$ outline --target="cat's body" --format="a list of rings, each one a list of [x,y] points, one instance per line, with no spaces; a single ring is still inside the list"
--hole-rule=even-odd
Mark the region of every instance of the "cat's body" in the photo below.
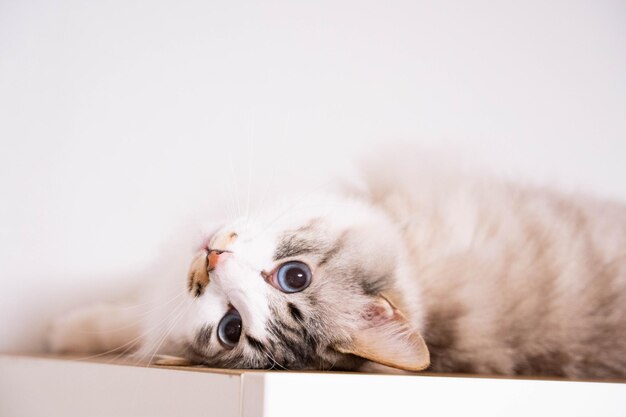
[[[370,169],[361,188],[337,195],[303,199],[227,224],[199,239],[204,242],[195,256],[176,244],[170,260],[157,270],[164,281],[155,288],[148,314],[119,314],[117,307],[90,308],[58,320],[50,337],[54,350],[100,351],[139,343],[139,355],[148,360],[156,353],[168,353],[211,366],[305,369],[367,369],[372,362],[409,370],[424,369],[430,361],[432,371],[565,376],[570,377],[626,377],[626,208],[618,204],[475,177],[468,177],[435,169]],[[95,327],[101,339],[85,338],[84,327]],[[285,281],[291,268],[293,282],[286,286]]]
[[[370,177],[368,195],[372,204],[382,207],[399,226],[408,249],[416,283],[415,291],[420,291],[423,309],[423,334],[431,354],[431,369],[435,371],[587,377],[626,376],[626,207],[617,203],[596,200],[587,196],[564,195],[551,190],[441,172],[424,176],[424,172],[401,179],[396,171],[393,175]]]

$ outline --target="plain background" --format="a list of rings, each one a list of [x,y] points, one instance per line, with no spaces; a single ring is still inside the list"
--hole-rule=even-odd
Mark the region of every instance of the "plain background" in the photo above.
[[[626,4],[623,0],[483,1],[205,1],[35,1],[1,0],[0,15],[0,350],[41,350],[43,331],[52,316],[74,306],[113,295],[157,256],[159,243],[194,209],[206,203],[235,208],[279,179],[283,187],[306,189],[306,185],[347,171],[355,157],[378,147],[407,142],[461,154],[501,174],[626,200]]]

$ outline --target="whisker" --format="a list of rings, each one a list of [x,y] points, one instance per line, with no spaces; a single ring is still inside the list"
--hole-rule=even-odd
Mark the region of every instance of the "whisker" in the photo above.
[[[123,310],[139,308],[146,306],[148,306],[154,303],[151,299],[147,301],[135,304],[130,304],[126,303],[125,305],[121,305],[117,307],[118,309]],[[167,301],[163,302],[168,305],[170,302],[184,294],[185,293],[178,293],[180,294],[174,296]]]
[[[106,356],[116,352],[117,351],[124,348],[128,350],[134,346],[137,343],[145,336],[158,327],[167,320],[167,316],[158,323],[134,338],[127,342],[121,345],[109,350],[95,354],[76,358],[73,358],[73,360],[80,361],[84,361]],[[174,309],[176,311],[183,307],[182,303]]]
[[[259,203],[259,207],[263,207],[266,203],[267,198],[270,193],[271,187],[275,186],[274,185],[275,179],[276,181],[277,168],[276,164],[271,164],[271,175],[265,188],[265,191],[261,195],[261,199]]]
[[[247,190],[246,213],[246,219],[250,218],[249,217],[250,211],[250,198],[252,178],[252,165],[253,161],[252,158],[254,154],[255,150],[255,143],[254,120],[254,115],[253,115],[251,124],[250,128],[249,141],[248,166],[248,183]]]
[[[155,349],[146,366],[150,366],[155,356],[162,345],[171,332],[175,327],[183,316],[189,309],[192,305],[195,300],[188,304],[187,308],[184,308],[176,317],[172,322],[170,326],[167,328],[166,332]]]
[[[112,333],[117,331],[124,330],[129,328],[134,327],[143,320],[143,318],[153,312],[170,304],[177,299],[186,293],[180,293],[166,302],[155,305],[154,301],[143,303],[141,305],[146,305],[153,304],[153,307],[141,313],[136,314],[137,319],[123,326],[112,329],[100,330],[81,330],[77,333],[86,334],[101,334]],[[129,308],[134,308],[132,307],[122,307],[124,306],[118,308],[120,309]]]
[[[272,368],[271,366],[270,370],[274,368],[275,364],[284,370],[287,370],[287,368],[280,364],[270,352],[264,349],[262,351],[266,357],[272,361],[273,363]]]
[[[149,345],[147,344],[137,351],[132,354],[134,360],[136,365],[144,364],[146,358],[150,355],[153,350],[150,346],[154,346],[156,341],[151,340]],[[176,315],[176,317],[184,311],[182,303],[172,314],[167,316],[160,322],[158,326],[154,326],[151,331],[159,332],[162,330],[155,330],[158,328],[162,327],[162,325],[171,319],[172,315]],[[160,341],[162,338],[162,336],[155,336],[156,339]],[[166,328],[169,329],[169,325],[166,325]]]
[[[152,327],[147,331],[143,333],[140,337],[142,337],[146,335],[153,330],[159,327],[164,323],[167,321],[170,316],[166,316],[160,320],[158,324]],[[114,361],[118,359],[122,356],[126,354],[132,347],[129,347],[114,357],[113,360]],[[179,312],[181,311],[184,305],[184,301],[171,310],[174,312],[178,311]],[[136,364],[139,364],[141,358],[139,357],[138,356]]]
[[[188,310],[191,306],[195,300],[191,300],[193,301],[187,305],[185,309],[182,303],[178,306],[182,308],[181,310],[168,328],[165,334],[160,341],[146,365],[146,368],[150,367],[151,363],[162,344],[178,322],[178,321]],[[134,391],[132,408],[136,409],[137,405],[138,393],[141,385],[137,384]],[[138,358],[138,362],[143,356],[143,355]],[[170,317],[169,315],[166,319]]]
[[[232,155],[232,151],[229,147],[228,157],[229,161],[230,174],[229,179],[233,186],[231,190],[231,194],[236,205],[237,211],[237,217],[241,217],[241,208],[240,204],[236,190],[238,183],[236,179],[235,174],[234,165]]]

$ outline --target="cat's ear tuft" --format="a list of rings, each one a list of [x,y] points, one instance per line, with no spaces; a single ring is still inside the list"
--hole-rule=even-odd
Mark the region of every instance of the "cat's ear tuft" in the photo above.
[[[404,315],[383,296],[379,296],[364,307],[358,319],[356,329],[351,333],[352,340],[345,345],[336,347],[340,352],[352,354],[386,366],[409,371],[422,371],[430,365],[430,357],[428,349],[423,339],[412,327]]]

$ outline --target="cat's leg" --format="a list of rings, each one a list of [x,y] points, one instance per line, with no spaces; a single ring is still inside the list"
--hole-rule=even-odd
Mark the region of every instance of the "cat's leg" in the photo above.
[[[48,336],[48,348],[55,353],[101,353],[110,351],[115,353],[130,352],[136,349],[140,342],[140,329],[143,315],[141,309],[134,305],[102,303],[71,311],[53,321]]]

